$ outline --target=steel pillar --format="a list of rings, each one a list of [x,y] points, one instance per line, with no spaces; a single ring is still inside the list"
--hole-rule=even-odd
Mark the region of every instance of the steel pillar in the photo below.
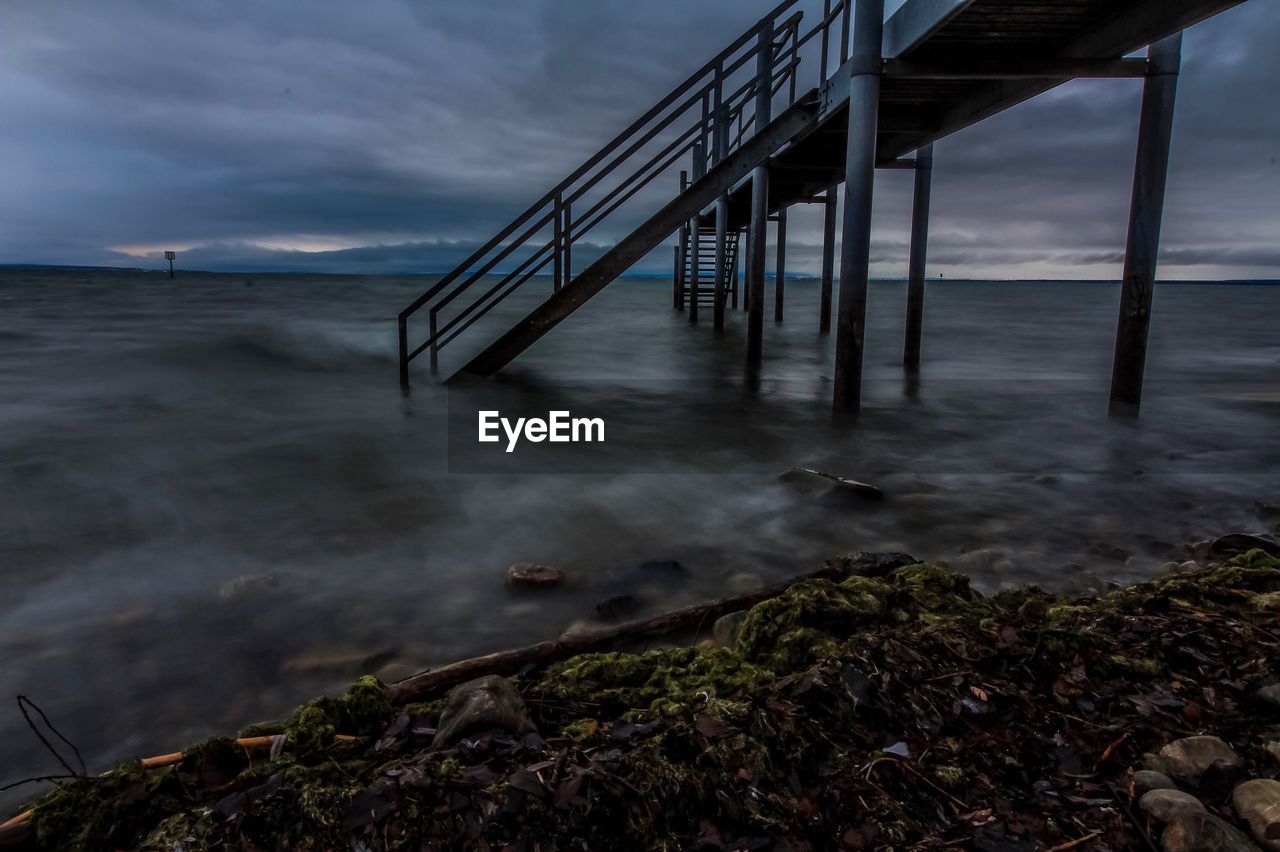
[[[785,261],[787,226],[787,213],[785,207],[779,211],[777,218],[777,236],[776,259],[774,316],[775,323],[783,321],[784,311],[785,280]]]
[[[865,331],[866,305],[869,273],[872,202],[875,169],[884,8],[884,0],[858,0],[856,7],[849,84],[849,125],[846,167],[846,190],[840,264],[839,304],[837,314],[837,336],[833,383],[833,406],[836,411],[856,414],[860,406],[862,383],[861,377]]]
[[[763,361],[763,322],[766,254],[765,247],[768,213],[768,167],[761,164],[753,170],[751,206],[751,213],[746,256],[747,320],[747,366],[754,371]],[[756,84],[755,121],[756,133],[761,133],[771,120],[773,26],[765,25],[757,36],[756,59]]]
[[[909,370],[918,370],[920,362],[926,264],[933,155],[933,145],[928,144],[917,151],[915,161],[916,165],[914,187],[904,349],[903,364]]]
[[[695,215],[690,222],[690,249],[689,274],[690,274],[688,315],[690,323],[697,323],[699,318],[699,309],[701,234],[701,215]],[[706,150],[702,141],[697,141],[693,147],[692,179],[695,183],[704,177],[706,166]],[[704,97],[704,114],[706,105]]]
[[[685,263],[689,246],[688,234],[688,226],[686,222],[679,230],[677,249],[676,274],[674,307],[682,312],[685,308],[685,279],[684,275]],[[680,194],[683,195],[689,184],[687,171],[681,170],[680,175]]]
[[[1109,411],[1114,415],[1136,415],[1140,405],[1171,139],[1182,37],[1180,32],[1153,44],[1148,49],[1150,68],[1144,87],[1114,359]]]
[[[729,264],[726,252],[728,233],[728,197],[725,193],[717,199],[716,209],[715,278],[715,296],[713,318],[715,332],[723,331],[725,323],[725,305],[729,283],[727,279]]]
[[[822,257],[819,333],[826,334],[830,332],[835,253],[835,236],[837,213],[837,189],[833,187],[827,191],[824,209],[824,231]]]

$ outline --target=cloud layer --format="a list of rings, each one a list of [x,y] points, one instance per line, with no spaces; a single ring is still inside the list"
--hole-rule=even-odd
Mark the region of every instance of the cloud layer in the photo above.
[[[522,0],[295,4],[280,0],[241,4],[10,0],[0,43],[0,262],[150,265],[164,248],[181,249],[184,265],[210,269],[358,272],[438,272],[451,267],[771,5],[717,0],[647,3]],[[937,145],[931,271],[955,277],[1117,277],[1122,254],[1140,91],[1135,81],[1079,81]],[[1162,261],[1168,277],[1280,277],[1280,115],[1274,90],[1280,78],[1280,7],[1254,0],[1187,33]],[[910,176],[885,172],[877,182],[875,274],[900,275],[905,270]],[[793,214],[789,258],[798,272],[818,269],[817,208]],[[665,270],[668,256],[661,253],[641,267]]]

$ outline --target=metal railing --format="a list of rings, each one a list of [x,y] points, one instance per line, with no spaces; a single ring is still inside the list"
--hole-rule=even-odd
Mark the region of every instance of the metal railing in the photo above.
[[[796,101],[801,52],[814,38],[821,38],[818,84],[825,82],[838,23],[840,64],[848,55],[851,0],[823,0],[821,21],[808,32],[801,33],[802,11],[794,8],[804,0],[785,0],[537,201],[398,314],[400,380],[407,387],[410,361],[427,352],[433,375],[438,371],[439,352],[550,264],[554,292],[573,280],[573,247],[683,157],[691,156],[695,179],[733,152],[755,129],[754,96],[766,80],[753,61],[763,45],[768,44],[767,83],[774,98],[786,87],[788,103]],[[425,309],[428,335],[417,346],[409,348],[409,319]],[[696,115],[692,124],[680,129],[690,113]],[[482,282],[489,285],[476,295],[471,290]]]

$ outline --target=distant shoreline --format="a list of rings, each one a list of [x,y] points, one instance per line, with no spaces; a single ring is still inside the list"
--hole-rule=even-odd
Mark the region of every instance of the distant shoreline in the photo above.
[[[343,278],[403,278],[426,279],[444,276],[446,272],[394,272],[370,273],[298,271],[279,270],[263,271],[240,271],[180,269],[175,272],[179,276],[199,276],[277,278],[317,277],[338,279]],[[133,274],[154,275],[168,277],[168,269],[133,267],[0,263],[0,273],[29,271],[37,272]],[[1119,285],[1119,279],[1039,278],[1010,278],[1006,279],[971,277],[946,278],[928,277],[929,281],[935,283],[1018,283]],[[1280,285],[1280,279],[1163,279],[1158,279],[1160,284],[1270,286]],[[663,281],[670,281],[670,276],[659,273],[627,273],[620,279]],[[787,280],[794,282],[818,282],[820,276],[804,273],[787,273]],[[905,283],[905,277],[877,278],[871,280],[879,282]],[[774,273],[767,273],[766,279],[775,279]],[[551,275],[539,275],[532,277],[549,279]]]

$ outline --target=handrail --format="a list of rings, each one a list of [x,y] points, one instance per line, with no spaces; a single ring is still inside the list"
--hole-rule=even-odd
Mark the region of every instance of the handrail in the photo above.
[[[769,30],[768,86],[774,96],[790,82],[790,100],[795,101],[800,49],[821,33],[823,58],[820,76],[825,81],[827,51],[833,24],[842,15],[847,23],[850,0],[823,0],[822,20],[813,29],[801,34],[802,10],[791,10],[803,0],[785,0],[689,77],[411,303],[398,316],[401,382],[407,386],[409,362],[430,349],[432,371],[436,372],[438,352],[554,260],[554,286],[556,290],[572,281],[571,247],[689,152],[695,157],[695,178],[740,144],[756,117],[743,118],[762,82],[754,75],[726,95],[726,84],[758,54],[763,31]],[[581,212],[575,205],[701,103],[701,114],[693,124],[667,141],[640,166],[622,175]],[[439,313],[519,251],[551,226],[552,239],[539,245],[509,272],[441,324]],[[425,340],[410,351],[408,339],[408,319],[427,306],[430,332]],[[736,139],[730,125],[737,119]]]

